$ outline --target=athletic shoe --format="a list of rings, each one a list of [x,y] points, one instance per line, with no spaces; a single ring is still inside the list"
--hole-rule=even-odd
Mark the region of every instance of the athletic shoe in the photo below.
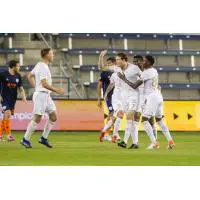
[[[112,138],[112,143],[116,143],[117,141],[117,135],[113,135]]]
[[[112,141],[112,137],[111,139],[110,135],[106,134],[104,137],[104,141]]]
[[[9,136],[8,137],[8,142],[10,142],[15,141],[14,137],[11,135]]]
[[[159,149],[159,144],[157,143],[152,143],[146,148],[149,149]]]
[[[104,133],[101,129],[99,138],[100,142],[103,142],[104,140],[105,131]]]
[[[52,145],[49,144],[48,139],[47,139],[42,136],[39,140],[39,143],[44,145],[49,148],[52,148]]]
[[[2,138],[4,137],[0,137],[0,142],[4,142],[5,140]]]
[[[126,148],[127,144],[123,141],[122,141],[118,143],[118,146],[124,148]]]
[[[20,144],[24,146],[26,148],[32,148],[32,146],[30,142],[24,138],[22,139],[24,140],[21,140]]]
[[[168,142],[168,149],[170,150],[174,148],[175,146],[175,144],[173,140],[172,140]]]
[[[139,145],[137,144],[133,144],[127,149],[139,149]]]

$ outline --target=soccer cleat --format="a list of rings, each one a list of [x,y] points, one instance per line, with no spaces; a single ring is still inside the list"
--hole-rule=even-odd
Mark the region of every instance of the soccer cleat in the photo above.
[[[112,140],[110,136],[111,135],[106,134],[104,137],[104,141],[111,141]]]
[[[170,150],[174,148],[175,146],[175,144],[173,140],[170,140],[168,143],[168,149]]]
[[[137,144],[133,144],[127,149],[139,149],[139,145]]]
[[[39,140],[39,143],[44,145],[49,148],[52,148],[53,146],[49,144],[48,139],[47,139],[42,136]]]
[[[10,142],[15,141],[14,137],[11,135],[9,136],[8,137],[8,142]]]
[[[146,148],[149,149],[159,149],[160,148],[158,143],[152,143]]]
[[[122,141],[118,143],[118,146],[124,148],[126,148],[127,144],[123,141]]]
[[[23,138],[20,143],[22,145],[26,148],[32,148],[32,146],[30,142],[24,138]]]
[[[104,133],[101,129],[99,138],[100,142],[103,142],[104,140],[105,131]]]

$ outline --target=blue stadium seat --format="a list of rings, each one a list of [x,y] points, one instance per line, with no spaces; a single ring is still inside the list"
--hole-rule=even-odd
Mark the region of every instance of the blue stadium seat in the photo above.
[[[134,55],[138,54],[142,56],[148,55],[157,56],[200,56],[200,51],[186,51],[168,50],[143,50],[131,49],[127,50],[121,49],[108,49],[108,55],[116,55],[117,52],[123,52],[127,54],[128,55]],[[66,53],[70,55],[99,55],[100,53],[103,49],[73,49],[63,48],[61,51],[61,52]]]
[[[30,65],[26,66],[21,66],[20,71],[23,72],[27,72],[31,71],[34,67],[34,65]],[[6,65],[4,66],[0,66],[0,72],[1,72],[7,69],[9,67]]]
[[[180,66],[176,67],[164,66],[160,67],[162,66],[155,66],[156,69],[160,72],[200,72],[200,67],[190,67]],[[98,66],[96,65],[81,65],[80,67],[80,71],[83,72],[95,71],[99,71],[98,68]]]
[[[6,54],[10,53],[15,54],[24,54],[24,49],[22,48],[0,48],[0,54]]]
[[[62,33],[58,34],[52,34],[61,38],[66,38],[70,37],[75,38],[109,38],[118,39],[122,39],[126,38],[127,39],[138,39],[162,40],[180,40],[178,39],[187,40],[200,40],[200,35],[196,34],[166,34],[148,33],[149,34],[143,33],[103,33]]]
[[[200,84],[198,83],[187,84],[179,83],[162,83],[158,84],[160,85],[162,89],[200,89]],[[97,87],[98,82],[92,82],[94,83],[90,83],[90,88],[94,89],[98,88]]]
[[[0,33],[0,37],[12,37],[13,38],[15,34],[13,33]]]

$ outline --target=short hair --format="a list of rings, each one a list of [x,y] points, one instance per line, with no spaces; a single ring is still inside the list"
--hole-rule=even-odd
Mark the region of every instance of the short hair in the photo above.
[[[133,57],[134,59],[143,60],[143,57],[140,55],[136,55]]]
[[[47,54],[48,56],[48,53],[53,49],[49,48],[45,48],[41,50],[41,57],[44,58]]]
[[[16,60],[12,60],[10,61],[9,62],[8,67],[12,69],[13,67],[17,67],[15,66],[20,62]]]
[[[149,55],[145,56],[145,58],[149,61],[151,65],[154,65],[155,61],[153,56]]]
[[[127,63],[128,59],[128,58],[126,54],[124,53],[118,53],[117,56],[121,58],[121,59],[126,61]]]
[[[116,62],[116,58],[114,57],[109,57],[109,59],[108,57],[106,61],[111,61],[112,63]]]

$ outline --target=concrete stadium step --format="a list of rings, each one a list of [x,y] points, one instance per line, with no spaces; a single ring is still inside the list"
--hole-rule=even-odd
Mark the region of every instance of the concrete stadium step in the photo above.
[[[187,50],[199,50],[200,48],[200,41],[198,40],[183,40],[183,49],[185,50],[189,49]]]
[[[189,83],[188,76],[187,78],[187,73],[183,72],[170,72],[169,75],[169,83]]]
[[[200,93],[199,93],[198,89],[191,89],[193,90],[189,89],[191,90],[183,89],[185,90],[180,90],[180,99],[183,100],[191,100],[191,99],[195,100],[199,100]]]
[[[108,49],[109,47],[109,40],[107,39],[87,39],[73,38],[72,41],[72,48],[103,48]]]
[[[166,43],[164,40],[146,40],[145,43],[145,48],[148,49],[157,50],[166,49],[167,48]]]
[[[46,46],[44,42],[42,41],[13,41],[13,48],[23,48],[27,49],[25,48],[30,49],[39,49],[46,48]]]
[[[31,34],[29,33],[16,33],[14,39],[14,41],[30,41],[31,39]]]
[[[190,79],[191,83],[199,83],[200,82],[200,78],[199,73],[194,73],[196,72],[192,73],[194,72],[190,73]]]
[[[162,94],[164,99],[167,100],[167,99],[174,100],[180,100],[180,90],[178,90],[172,89],[174,90],[170,89],[162,89]]]
[[[177,63],[174,56],[158,56],[156,57],[156,61],[155,65],[160,66],[177,66]]]
[[[168,73],[159,73],[159,83],[168,83]]]

